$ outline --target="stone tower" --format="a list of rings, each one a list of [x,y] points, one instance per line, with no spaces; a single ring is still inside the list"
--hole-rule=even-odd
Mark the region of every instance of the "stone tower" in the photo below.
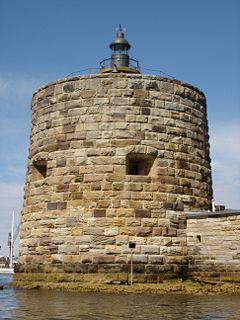
[[[46,85],[34,93],[32,101],[32,125],[24,203],[22,215],[20,243],[20,273],[63,272],[80,273],[83,281],[128,281],[130,255],[129,242],[136,242],[133,254],[135,281],[144,282],[156,282],[169,277],[181,276],[184,272],[187,261],[185,211],[207,210],[211,207],[212,193],[207,120],[206,115],[206,100],[204,94],[195,87],[177,80],[158,76],[140,74],[139,62],[129,58],[128,51],[130,47],[120,26],[116,39],[109,45],[113,51],[110,59],[102,61],[100,73],[61,79]]]

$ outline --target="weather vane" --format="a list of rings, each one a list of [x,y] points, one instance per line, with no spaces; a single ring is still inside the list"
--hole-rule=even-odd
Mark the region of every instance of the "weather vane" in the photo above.
[[[120,23],[119,26],[119,27],[114,30],[117,32],[123,32],[121,33],[126,32],[126,28],[124,26],[124,29]]]

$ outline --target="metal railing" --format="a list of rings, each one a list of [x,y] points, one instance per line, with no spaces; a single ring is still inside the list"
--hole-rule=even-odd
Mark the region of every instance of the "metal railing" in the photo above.
[[[110,68],[112,67],[112,59],[110,58],[106,59],[105,59],[100,62],[100,67],[101,69]],[[137,70],[140,71],[140,66],[139,61],[131,58],[129,58],[129,67]]]
[[[99,70],[99,68],[95,68],[91,67],[92,68],[87,68],[72,72],[65,77],[69,78],[67,77],[71,77],[87,74],[94,74],[98,72]]]
[[[92,68],[87,68],[76,71],[71,73],[64,77],[71,77],[78,76],[86,74],[95,74],[99,72],[99,68],[98,68],[90,67]],[[141,67],[141,71],[146,71],[151,73],[152,74],[159,75],[167,78],[174,79],[175,79],[175,77],[166,73],[163,71],[159,69],[152,69]],[[140,71],[140,67],[139,62],[138,60],[130,59],[129,59],[131,63],[130,63],[129,67],[137,70]],[[111,67],[111,59],[109,58],[110,59],[105,59],[100,62],[100,69]]]

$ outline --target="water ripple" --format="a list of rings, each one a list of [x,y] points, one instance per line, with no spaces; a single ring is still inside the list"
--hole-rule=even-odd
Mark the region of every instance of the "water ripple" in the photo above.
[[[6,319],[16,320],[24,319],[39,320],[43,319],[52,320],[118,320],[129,319],[150,320],[157,320],[161,319],[166,320],[211,320],[215,319],[240,320],[240,296],[203,296],[168,294],[158,295],[142,294],[136,295],[132,294],[126,295],[116,295],[104,293],[88,293],[40,290],[25,290],[6,288],[0,292],[0,319]],[[9,279],[0,277],[0,282],[4,282],[6,286]]]

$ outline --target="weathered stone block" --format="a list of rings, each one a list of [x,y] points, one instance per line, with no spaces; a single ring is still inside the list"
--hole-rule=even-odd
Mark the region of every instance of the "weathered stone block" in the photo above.
[[[120,235],[116,236],[116,244],[119,245],[128,244],[129,240],[129,236],[127,235]]]
[[[149,91],[139,90],[141,89],[136,89],[132,92],[134,92],[134,97],[137,98],[147,98],[149,93],[147,92]]]
[[[62,210],[67,208],[67,202],[63,202],[59,201],[61,202],[48,202],[47,207],[48,210],[58,210],[56,209]]]
[[[156,218],[142,218],[142,226],[145,227],[155,227],[158,223],[158,219]]]
[[[150,218],[151,216],[151,211],[149,209],[137,208],[135,210],[135,217],[138,218]]]
[[[142,191],[143,189],[143,185],[139,183],[128,183],[127,186],[127,190],[132,191]]]
[[[146,90],[150,90],[159,91],[159,87],[158,82],[154,81],[152,81],[146,84]]]
[[[56,210],[57,208],[57,203],[49,202],[48,201],[47,208],[49,210]]]
[[[143,115],[150,115],[151,111],[149,108],[142,108],[141,111]]]
[[[139,254],[133,254],[133,263],[136,264],[144,264],[148,263],[148,257],[147,255]],[[131,259],[131,255],[128,255],[128,263],[130,263]]]
[[[69,124],[68,125],[64,125],[63,128],[64,133],[71,133],[75,131],[75,125]]]
[[[164,228],[160,227],[153,227],[152,232],[153,237],[160,236],[162,236],[162,229]]]
[[[84,90],[80,92],[80,94],[83,99],[92,98],[96,96],[96,91],[94,90]]]
[[[149,255],[154,254],[159,254],[160,250],[159,246],[155,245],[143,245],[145,246],[141,246],[141,254],[148,254],[146,255],[151,254]]]
[[[115,259],[116,258],[112,255],[99,255],[97,256],[93,256],[93,263],[100,264],[110,264],[114,263]]]
[[[152,232],[152,227],[137,227],[136,230],[136,236],[147,236],[151,234]]]
[[[101,273],[108,273],[114,276],[106,279],[104,282],[105,283],[113,283],[118,280],[117,274],[123,271],[122,269],[123,269],[121,265],[119,264],[99,264],[98,268],[98,272]]]
[[[67,217],[66,220],[66,227],[70,227],[75,226],[77,222],[77,218],[75,217]]]
[[[48,86],[45,91],[45,93],[46,97],[51,96],[55,95],[54,94],[55,87],[53,84],[52,86]]]
[[[112,189],[116,191],[120,191],[123,190],[124,186],[124,184],[119,182],[118,184],[118,182],[114,182],[112,185]]]
[[[75,254],[79,253],[79,246],[77,245],[60,245],[59,244],[58,249],[59,254],[67,254],[67,255],[71,254]]]
[[[149,255],[148,259],[148,263],[151,264],[157,264],[159,265],[164,263],[164,256],[160,255]]]
[[[163,201],[163,208],[168,210],[169,209],[173,209],[174,205],[174,203],[165,201],[164,203]]]
[[[112,227],[110,228],[106,228],[104,232],[104,235],[107,236],[117,236],[119,232],[119,231],[117,227]]]

